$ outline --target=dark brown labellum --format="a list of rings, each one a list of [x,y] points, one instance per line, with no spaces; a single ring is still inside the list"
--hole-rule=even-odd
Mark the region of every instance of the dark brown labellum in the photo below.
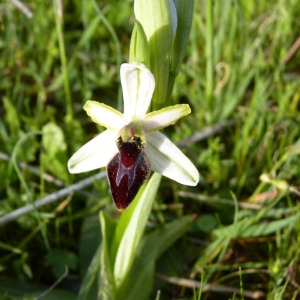
[[[117,153],[107,165],[107,174],[114,202],[119,211],[127,208],[134,198],[142,185],[149,176],[151,168],[148,158],[143,150],[143,147],[140,138],[134,136],[129,142],[124,143],[120,137],[117,141],[117,145],[119,149],[119,153]]]

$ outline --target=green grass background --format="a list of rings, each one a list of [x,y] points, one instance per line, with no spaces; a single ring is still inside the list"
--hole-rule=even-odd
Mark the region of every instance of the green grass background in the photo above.
[[[188,137],[196,135],[192,143],[182,142],[182,149],[196,165],[201,175],[201,180],[197,187],[184,187],[164,177],[149,222],[149,230],[185,215],[195,214],[197,218],[186,234],[161,256],[157,264],[155,282],[150,299],[253,299],[298,299],[300,288],[300,213],[299,209],[300,163],[300,95],[299,52],[300,6],[297,0],[256,1],[233,0],[195,1],[193,25],[181,72],[176,80],[172,96],[172,103],[189,103],[193,113],[164,131],[172,140],[179,142]],[[0,2],[0,223],[3,216],[98,172],[70,175],[66,166],[69,156],[103,129],[92,123],[81,107],[89,99],[97,100],[122,110],[119,71],[120,63],[128,61],[130,38],[134,20],[132,0],[101,0],[97,10],[92,1],[63,1],[63,32],[59,30],[56,2],[38,0],[25,2],[32,14],[31,19],[10,1]],[[113,204],[106,179],[96,180],[86,188],[74,191],[52,203],[15,219],[0,226],[0,299],[30,298],[29,293],[40,293],[61,279],[56,288],[60,296],[69,299],[78,292],[82,278],[100,240],[98,212],[104,210],[116,219],[119,215]],[[204,129],[213,129],[206,138],[199,138]],[[59,299],[49,294],[41,299]]]

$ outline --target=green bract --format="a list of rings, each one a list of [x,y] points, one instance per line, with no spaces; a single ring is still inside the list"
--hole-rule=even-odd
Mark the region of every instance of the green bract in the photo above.
[[[179,72],[190,30],[193,12],[193,0],[180,0],[176,1],[172,0],[135,0],[134,6],[135,16],[137,20],[132,36],[130,48],[130,61],[135,61],[145,63],[150,69],[156,80],[156,89],[153,96],[152,105],[154,109],[161,108],[170,97],[175,79]]]
[[[141,24],[140,24],[136,19],[134,28],[132,33],[130,45],[129,62],[138,62],[143,64],[149,69],[151,69],[149,46],[147,38],[143,28]]]

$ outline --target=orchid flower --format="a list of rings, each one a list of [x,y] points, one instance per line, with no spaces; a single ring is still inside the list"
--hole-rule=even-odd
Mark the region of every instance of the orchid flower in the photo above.
[[[199,173],[191,161],[183,154],[180,149],[164,135],[159,130],[174,123],[180,118],[190,113],[190,109],[187,104],[183,104],[167,107],[157,111],[147,113],[155,87],[155,80],[153,75],[143,64],[127,63],[122,65],[120,70],[122,90],[123,90],[124,110],[123,114],[111,107],[95,101],[87,101],[84,108],[93,121],[107,128],[107,129],[80,148],[68,161],[68,168],[70,173],[80,173],[100,168],[106,166],[108,179],[110,184],[112,194],[116,207],[120,210],[124,210],[132,201],[152,170],[185,185],[195,186],[199,180]]]

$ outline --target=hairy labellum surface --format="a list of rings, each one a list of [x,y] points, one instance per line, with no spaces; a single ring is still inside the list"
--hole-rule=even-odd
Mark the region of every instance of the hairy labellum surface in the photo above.
[[[118,210],[125,210],[134,198],[142,185],[149,176],[150,172],[150,163],[144,151],[139,138],[135,138],[125,143],[121,141],[117,143],[119,149],[119,153],[117,153],[107,165],[107,174],[114,202]]]

